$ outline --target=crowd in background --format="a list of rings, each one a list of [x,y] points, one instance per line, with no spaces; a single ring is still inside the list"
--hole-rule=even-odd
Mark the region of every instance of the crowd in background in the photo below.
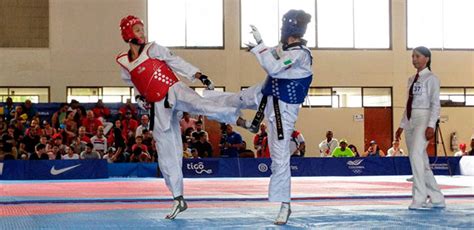
[[[41,119],[33,103],[29,100],[19,104],[14,104],[11,98],[7,98],[6,102],[0,109],[0,159],[46,160],[59,159],[106,159],[109,163],[118,162],[156,162],[157,152],[150,126],[150,118],[147,114],[140,115],[134,104],[129,100],[121,106],[116,114],[112,114],[110,110],[100,99],[91,110],[86,110],[77,100],[73,100],[68,104],[63,102],[49,119]],[[219,145],[215,149],[209,141],[209,134],[204,128],[202,115],[194,118],[189,113],[183,112],[183,116],[180,122],[183,144],[183,158],[190,158],[229,157],[252,158],[270,158],[270,148],[268,144],[266,126],[262,122],[259,132],[254,136],[252,146],[248,146],[240,134],[230,124],[221,124]],[[401,149],[399,141],[393,141],[392,146],[386,152],[380,148],[375,140],[370,141],[369,146],[365,151],[359,151],[356,146],[343,139],[335,139],[332,131],[328,131],[318,147],[321,157],[402,157],[408,154]],[[295,129],[291,135],[290,150],[292,157],[304,157],[306,146],[303,134]],[[462,142],[454,156],[474,155],[474,135],[470,144],[471,150],[467,151],[467,145]]]

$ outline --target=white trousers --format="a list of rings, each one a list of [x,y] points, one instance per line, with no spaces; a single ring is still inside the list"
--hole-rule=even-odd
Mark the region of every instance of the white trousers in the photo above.
[[[411,118],[409,122],[408,126],[405,130],[405,137],[408,150],[411,167],[414,179],[412,189],[413,202],[418,203],[422,203],[426,201],[429,196],[434,204],[435,203],[444,202],[444,197],[439,188],[429,164],[429,159],[426,150],[428,143],[425,136],[425,132],[428,125],[430,114],[430,110],[418,109],[413,109]]]
[[[273,202],[290,202],[291,198],[291,180],[290,157],[291,159],[290,147],[291,135],[294,129],[298,114],[300,105],[298,104],[288,104],[279,100],[279,106],[282,120],[282,124],[284,136],[284,140],[278,140],[276,125],[276,120],[274,112],[273,99],[270,95],[267,101],[267,105],[264,112],[266,120],[268,121],[268,141],[272,162],[271,166],[272,174],[270,178],[269,191],[269,200]],[[234,106],[240,109],[249,109],[256,110],[261,100],[262,96],[261,92],[262,84],[258,84],[238,93],[206,92],[203,96],[214,100],[217,104],[222,105]]]
[[[210,119],[213,119],[222,122],[234,124],[240,114],[239,110],[233,107],[225,106],[217,106],[213,101],[204,98],[199,95],[193,90],[183,83],[178,82],[169,89],[168,98],[171,108],[165,108],[164,100],[155,103],[155,112],[153,132],[153,136],[156,144],[158,155],[158,164],[168,188],[174,197],[183,195],[183,178],[182,169],[183,147],[181,135],[180,122],[182,111],[206,116]]]

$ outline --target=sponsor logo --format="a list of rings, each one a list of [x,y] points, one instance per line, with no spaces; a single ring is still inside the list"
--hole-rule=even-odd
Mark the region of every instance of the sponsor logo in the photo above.
[[[358,160],[348,161],[346,164],[348,168],[349,169],[355,174],[362,174],[364,169],[365,169],[365,166],[361,165],[363,163],[364,159],[356,159]]]
[[[213,173],[212,169],[206,169],[203,162],[199,162],[197,163],[187,163],[187,169],[192,170],[194,170],[197,174],[208,173],[206,174],[211,174]]]
[[[144,70],[145,71],[146,68],[142,66],[140,66],[137,72],[139,73],[137,74],[141,74]]]
[[[263,173],[268,171],[268,166],[264,163],[260,163],[258,166],[258,170]]]
[[[61,169],[55,169],[55,166],[52,167],[50,171],[51,175],[58,175],[73,169],[81,165],[82,164],[77,164],[79,165],[76,165],[68,167]]]
[[[358,160],[349,161],[346,163],[347,165],[352,166],[357,166],[361,164],[364,160],[365,159],[356,159]]]
[[[435,164],[430,164],[431,169],[434,170],[448,170],[449,168],[448,164],[446,163],[433,163]]]
[[[269,169],[268,165],[264,163],[260,163],[258,166],[258,170],[263,173],[267,172]],[[290,165],[290,170],[293,171],[297,171],[299,170],[297,165]]]

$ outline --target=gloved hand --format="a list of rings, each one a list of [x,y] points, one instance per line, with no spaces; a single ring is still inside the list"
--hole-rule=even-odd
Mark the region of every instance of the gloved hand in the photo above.
[[[261,35],[257,28],[254,25],[250,25],[251,29],[251,32],[254,38],[257,43],[258,44],[262,43],[262,40]]]
[[[151,106],[147,101],[146,103],[146,99],[142,96],[140,95],[136,95],[135,98],[137,104],[139,108],[145,111],[149,110],[151,107]]]
[[[209,77],[203,74],[201,74],[199,78],[199,80],[203,83],[201,84],[206,85],[207,89],[210,90],[214,90],[214,87],[215,89],[213,82],[208,78]]]
[[[249,52],[257,45],[251,42],[249,42],[244,44],[247,46],[247,51],[249,51]]]

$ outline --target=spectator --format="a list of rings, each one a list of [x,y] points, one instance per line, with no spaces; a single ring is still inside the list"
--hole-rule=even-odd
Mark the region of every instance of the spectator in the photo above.
[[[45,120],[43,122],[43,135],[45,135],[49,138],[47,139],[53,138],[51,137],[57,133],[57,130],[51,126],[49,122]]]
[[[79,126],[82,125],[82,121],[85,116],[86,118],[86,111],[84,107],[80,105],[79,101],[72,99],[70,103],[70,108],[69,106],[68,111],[72,111],[75,112],[75,116],[74,118],[76,122],[77,122]]]
[[[59,128],[60,124],[64,123],[65,118],[66,120],[66,115],[69,107],[67,103],[61,103],[58,110],[53,115],[51,120],[52,126],[52,127],[56,129]]]
[[[136,142],[132,147],[132,152],[136,152],[134,151],[138,148],[140,148],[142,152],[148,152],[148,150],[147,146],[143,144],[143,136],[138,136],[135,138],[135,142]]]
[[[263,139],[268,135],[266,131],[267,126],[263,123],[261,123],[259,129],[260,127],[260,133],[258,133],[255,135],[253,140],[254,148],[256,151],[257,158],[262,156],[262,147]]]
[[[40,142],[40,138],[39,134],[41,130],[40,130],[38,125],[37,125],[35,120],[33,120],[31,124],[33,126],[27,129],[24,137],[21,141],[21,143],[25,144],[25,151],[29,153],[30,154],[35,152],[35,146]]]
[[[239,151],[242,147],[243,142],[242,137],[238,132],[233,131],[233,127],[229,124],[227,124],[226,127],[226,136],[225,143],[221,146],[222,148],[221,157],[238,157],[239,155]]]
[[[13,119],[15,112],[15,107],[13,101],[11,97],[7,97],[5,105],[3,106],[3,110],[6,123],[9,124],[10,124],[11,119]]]
[[[8,153],[12,154],[14,148],[16,148],[17,142],[16,143],[15,132],[15,127],[11,125],[7,127],[7,132],[3,134],[1,138],[2,142],[3,149],[2,149],[4,154],[8,154]]]
[[[66,145],[63,144],[63,138],[62,136],[57,134],[53,139],[53,142],[52,147],[57,146],[62,156],[63,154],[64,156],[65,152]]]
[[[368,149],[365,153],[364,156],[367,157],[384,157],[385,155],[385,153],[380,149],[375,140],[372,140]]]
[[[69,147],[66,147],[66,154],[62,156],[62,159],[65,160],[75,160],[79,159],[79,155],[78,154],[74,152],[73,148]]]
[[[105,120],[107,120],[110,118],[111,114],[110,109],[105,106],[102,100],[103,99],[98,99],[97,103],[95,105],[92,109],[94,116],[100,119],[101,118]]]
[[[150,129],[149,124],[150,126],[149,116],[145,114],[141,116],[140,124],[137,128],[135,134],[135,136],[143,135],[143,130],[145,129],[149,130]]]
[[[98,118],[103,124],[104,128],[104,135],[105,135],[110,131],[113,126],[114,125],[110,122],[108,122],[108,118],[109,119],[111,114],[110,110],[106,107],[105,106],[101,99],[99,99],[95,106],[92,110],[94,114],[94,116]]]
[[[106,150],[107,150],[107,139],[104,135],[104,128],[103,126],[99,126],[97,130],[97,134],[91,138],[91,143],[93,144],[94,148],[94,150],[100,153],[102,157],[104,155]]]
[[[68,111],[67,114],[66,119],[64,122],[64,131],[66,134],[65,144],[66,143],[71,143],[74,138],[77,134],[78,130],[78,125],[74,118],[75,116],[75,111]]]
[[[140,146],[142,147],[137,147],[132,150],[132,154],[130,156],[130,162],[148,162],[149,158],[150,160],[151,158],[147,152],[143,149],[141,148],[143,147],[147,147],[143,145]]]
[[[211,145],[208,140],[207,132],[200,132],[197,137],[197,139],[196,143],[193,144],[193,148],[195,148],[196,149],[199,156],[201,158],[213,157],[213,150]]]
[[[142,143],[147,146],[148,150],[148,152],[152,158],[152,162],[156,162],[158,157],[157,154],[155,142],[152,135],[152,132],[146,129],[144,129],[142,133],[143,133],[143,141]]]
[[[125,104],[121,107],[119,109],[119,113],[122,117],[126,115],[129,111],[133,118],[136,118],[138,113],[136,107],[131,103],[131,99],[127,99]]]
[[[182,135],[182,139],[187,140],[185,141],[189,141],[191,146],[189,147],[192,147],[192,144],[196,142],[197,141],[193,138],[192,133],[194,132],[194,128],[192,127],[188,127],[184,132]]]
[[[358,151],[356,146],[352,144],[351,144],[347,147],[354,153],[354,157],[361,157],[361,156]]]
[[[93,150],[93,144],[91,143],[87,143],[86,146],[86,150],[80,153],[80,159],[101,159],[101,157],[99,153]]]
[[[27,99],[22,105],[22,109],[23,113],[26,113],[28,117],[28,119],[32,119],[33,117],[38,116],[38,113],[36,109],[34,108],[32,103],[31,100]]]
[[[70,147],[74,153],[80,153],[86,149],[86,146],[87,142],[80,140],[82,139],[78,136],[76,137],[75,137],[73,141],[70,146]]]
[[[78,137],[79,137],[81,141],[88,143],[91,143],[90,137],[87,136],[86,128],[84,126],[80,126],[82,127],[79,127],[78,132]]]
[[[200,135],[205,133],[206,136],[208,136],[208,134],[203,128],[203,124],[202,120],[197,120],[196,123],[194,131],[191,134],[192,137],[197,143],[200,139]]]
[[[23,112],[23,109],[21,105],[16,105],[15,108],[14,115],[12,119],[10,120],[10,124],[13,124],[14,120],[15,121],[18,123],[24,124],[26,123],[28,119],[28,115],[27,114]]]
[[[471,141],[470,145],[471,149],[468,153],[469,154],[467,155],[474,156],[474,135],[471,136]]]
[[[85,127],[86,135],[89,137],[96,135],[98,127],[101,126],[103,126],[103,124],[99,119],[94,117],[94,115],[93,111],[89,110],[87,112],[87,117],[82,120],[82,126],[84,126]]]
[[[189,143],[185,140],[181,141],[183,142],[183,158],[185,158],[189,159],[193,158],[193,156],[191,152],[191,149],[189,147]]]
[[[330,157],[335,148],[337,148],[339,144],[337,139],[334,139],[333,136],[333,132],[331,131],[327,131],[326,135],[326,139],[322,141],[319,145],[320,155],[322,157]]]
[[[242,141],[242,145],[240,149],[239,150],[239,158],[255,158],[255,153],[251,150],[247,148],[247,146],[246,141]]]
[[[261,155],[257,155],[257,158],[270,158],[270,151],[268,143],[268,136],[267,136],[263,138],[262,142]]]
[[[49,160],[49,157],[47,153],[45,148],[46,146],[42,144],[39,144],[35,146],[35,153],[31,154],[29,158],[29,160]]]
[[[126,152],[126,146],[125,139],[122,135],[121,125],[121,121],[120,120],[116,120],[114,124],[115,124],[115,126],[110,134],[109,133],[108,142],[112,148],[113,147],[116,149],[115,154],[113,157],[113,161],[116,162],[125,162],[128,156]]]
[[[294,130],[291,135],[290,144],[290,149],[291,157],[304,157],[305,151],[305,140],[303,136],[299,131],[295,130]]]
[[[192,127],[194,131],[196,129],[196,125],[197,119],[191,118],[190,114],[187,112],[183,112],[183,115],[181,120],[180,121],[181,132],[184,133],[188,128]]]
[[[5,120],[3,116],[0,116],[0,136],[7,131],[7,126],[8,128],[7,122],[6,124]]]
[[[60,150],[59,152],[59,147],[57,146],[53,146],[51,150],[52,151],[47,152],[47,153],[49,160],[60,160],[62,159],[62,155],[66,155],[65,154],[61,154]],[[66,145],[65,150],[67,147]]]
[[[103,159],[107,160],[108,163],[114,163],[114,156],[116,152],[116,149],[114,147],[110,147],[107,149],[107,153],[103,156]]]
[[[400,147],[400,143],[399,140],[395,140],[392,142],[392,146],[387,152],[387,157],[403,156],[407,156],[404,152]]]
[[[457,151],[454,155],[455,157],[459,157],[468,155],[468,152],[466,151],[467,147],[465,143],[460,143],[459,146],[459,151]]]
[[[129,110],[125,113],[125,117],[122,121],[122,133],[125,138],[126,136],[128,140],[131,137],[135,137],[135,133],[138,126],[138,122],[134,119],[133,120],[132,114]]]
[[[354,157],[355,155],[352,151],[351,149],[347,148],[347,142],[345,139],[341,139],[339,143],[340,147],[336,147],[336,148],[332,153],[332,157]]]

